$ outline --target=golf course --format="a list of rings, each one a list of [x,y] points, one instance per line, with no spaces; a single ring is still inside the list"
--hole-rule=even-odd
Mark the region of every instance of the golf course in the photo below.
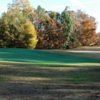
[[[100,0],[41,0],[0,0],[0,100],[100,100],[100,13],[98,9],[100,9]]]
[[[6,48],[0,49],[0,100],[100,100],[100,48],[98,47],[87,47],[83,48],[79,48],[70,50],[38,50],[18,49],[8,49]]]

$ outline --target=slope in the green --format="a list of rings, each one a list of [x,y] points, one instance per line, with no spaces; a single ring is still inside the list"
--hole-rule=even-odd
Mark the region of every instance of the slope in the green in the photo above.
[[[24,63],[33,64],[48,65],[70,65],[81,64],[79,65],[86,64],[100,64],[100,60],[94,59],[95,58],[82,57],[82,54],[81,56],[72,54],[70,53],[57,53],[56,51],[56,53],[52,51],[52,52],[49,51],[35,50],[19,49],[0,49],[0,62],[9,62]]]

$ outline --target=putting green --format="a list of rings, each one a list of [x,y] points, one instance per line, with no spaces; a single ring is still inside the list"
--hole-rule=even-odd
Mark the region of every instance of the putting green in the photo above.
[[[33,64],[48,65],[84,65],[82,64],[87,65],[100,65],[100,61],[98,58],[98,60],[93,58],[83,57],[81,56],[83,55],[78,56],[80,55],[75,55],[71,53],[56,53],[58,52],[54,53],[52,50],[52,52],[39,50],[35,50],[19,49],[8,49],[4,48],[6,49],[0,49],[0,62],[3,62],[8,63],[6,62],[13,63],[20,63]]]

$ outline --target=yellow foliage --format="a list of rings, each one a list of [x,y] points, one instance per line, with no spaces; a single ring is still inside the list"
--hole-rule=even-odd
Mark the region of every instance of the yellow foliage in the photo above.
[[[26,42],[28,48],[35,48],[38,40],[37,39],[37,33],[33,24],[29,21],[27,21],[24,25],[24,30]]]

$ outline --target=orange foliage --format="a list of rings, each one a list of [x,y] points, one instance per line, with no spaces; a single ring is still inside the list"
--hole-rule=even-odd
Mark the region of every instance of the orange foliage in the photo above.
[[[87,15],[88,14],[81,14],[81,19],[80,28],[79,41],[80,41],[82,45],[88,45],[86,46],[91,45],[89,46],[94,45],[97,43],[97,38],[96,29],[96,25],[95,18],[92,17]]]

